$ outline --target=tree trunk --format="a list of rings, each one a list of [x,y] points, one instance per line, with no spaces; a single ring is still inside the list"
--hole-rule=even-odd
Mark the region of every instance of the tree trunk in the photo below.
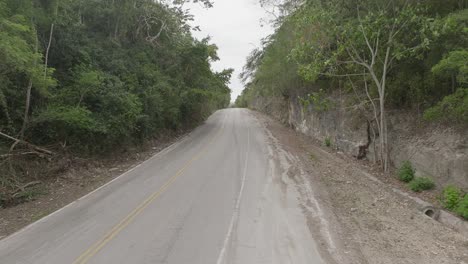
[[[380,129],[379,133],[380,149],[380,155],[382,167],[385,171],[385,160],[384,156],[385,150],[385,143],[384,136],[385,138],[384,126],[384,106],[382,98],[382,96],[381,95],[379,99],[380,101]]]
[[[383,161],[383,166],[384,172],[388,172],[388,144],[387,125],[385,111],[385,93],[386,85],[387,71],[389,67],[389,59],[391,48],[392,47],[388,46],[386,51],[385,60],[383,66],[383,71],[381,80],[380,93],[380,102],[382,127],[381,128],[382,132],[381,139],[382,137],[383,158],[382,163]]]
[[[26,97],[25,108],[24,114],[22,127],[19,134],[19,138],[21,141],[24,137],[24,133],[25,133],[28,122],[29,113],[31,98],[31,94],[33,83],[32,77],[31,75],[28,85],[26,93]],[[38,48],[38,41],[37,32],[34,31],[36,35],[35,38],[35,51],[37,54]],[[13,150],[15,145],[12,145],[11,150]],[[34,63],[34,67],[37,63],[35,59]]]
[[[48,61],[50,48],[51,46],[51,42],[53,37],[54,29],[54,23],[51,24],[49,39],[48,44],[46,51],[45,58],[44,75],[44,79],[48,78],[47,77]]]
[[[19,139],[23,139],[24,138],[24,134],[28,123],[29,110],[30,106],[31,92],[33,83],[31,78],[29,81],[29,83],[27,89],[26,99],[24,115],[22,128],[21,129],[19,135]]]
[[[388,129],[387,125],[388,125],[385,113],[384,111],[384,146],[385,150],[384,155],[385,155],[384,160],[384,171],[387,172],[388,172],[389,168],[389,156],[388,139]]]

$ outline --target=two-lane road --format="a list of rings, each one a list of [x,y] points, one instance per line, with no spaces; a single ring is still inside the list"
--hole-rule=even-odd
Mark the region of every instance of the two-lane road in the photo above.
[[[281,214],[285,221],[265,221],[266,217],[276,217],[272,207],[282,210],[276,199],[269,200],[275,190],[272,186],[274,172],[265,132],[248,110],[228,109],[214,113],[207,121],[188,136],[105,186],[11,236],[0,241],[0,264],[7,264],[118,263],[168,263],[172,264],[269,263],[322,263],[310,235],[303,241],[294,241],[293,232],[284,227],[288,217],[286,213]],[[273,241],[266,241],[273,238],[259,229],[273,230],[278,236],[293,236],[285,240],[297,243],[281,259],[282,249]],[[271,212],[271,216],[263,212]]]

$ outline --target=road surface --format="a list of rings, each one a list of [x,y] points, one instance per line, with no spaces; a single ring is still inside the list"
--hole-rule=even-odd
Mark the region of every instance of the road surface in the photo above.
[[[284,163],[275,161],[276,153],[270,147],[271,142],[265,130],[247,109],[227,109],[216,112],[205,123],[183,139],[106,185],[47,217],[0,241],[0,264],[20,264],[24,263],[45,264],[124,263],[215,264],[228,263],[251,264],[323,263],[299,206],[297,194],[282,172]]]

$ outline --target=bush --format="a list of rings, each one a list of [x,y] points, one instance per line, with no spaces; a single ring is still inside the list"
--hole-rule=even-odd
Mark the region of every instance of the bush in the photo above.
[[[398,176],[400,181],[407,182],[407,183],[412,181],[414,179],[415,171],[412,166],[412,164],[408,161],[404,161],[398,172]]]
[[[456,209],[456,213],[463,217],[464,219],[468,220],[468,194],[466,195],[465,195],[463,199],[460,200]]]
[[[445,187],[442,194],[441,201],[443,205],[446,209],[452,210],[456,209],[461,199],[461,192],[457,187],[450,185]]]
[[[434,188],[435,187],[435,183],[430,179],[425,177],[417,177],[408,184],[409,188],[415,192],[420,192],[424,190],[429,190]]]
[[[331,140],[328,136],[326,139],[325,137],[325,146],[330,147],[331,147]]]
[[[426,110],[424,114],[423,118],[428,121],[436,121],[443,120],[451,122],[460,123],[464,123],[468,122],[468,88],[459,88],[456,92],[452,94],[447,96],[440,102],[434,106]]]

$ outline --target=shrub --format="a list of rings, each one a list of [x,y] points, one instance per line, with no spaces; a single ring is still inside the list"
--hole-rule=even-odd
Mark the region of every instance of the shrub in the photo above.
[[[412,166],[412,164],[408,161],[404,161],[398,172],[398,176],[400,181],[407,182],[407,183],[412,181],[414,179],[415,171]]]
[[[325,146],[330,147],[331,147],[331,140],[328,136],[326,139],[325,137]]]
[[[425,177],[418,177],[414,179],[408,184],[409,188],[415,192],[420,192],[424,190],[429,190],[434,188],[435,187],[435,183],[430,179]]]
[[[457,187],[450,185],[445,187],[442,194],[441,201],[444,207],[450,210],[452,210],[456,209],[461,199],[461,192]]]
[[[465,195],[463,199],[460,200],[456,209],[456,213],[463,217],[464,219],[468,220],[468,194],[466,195]]]

